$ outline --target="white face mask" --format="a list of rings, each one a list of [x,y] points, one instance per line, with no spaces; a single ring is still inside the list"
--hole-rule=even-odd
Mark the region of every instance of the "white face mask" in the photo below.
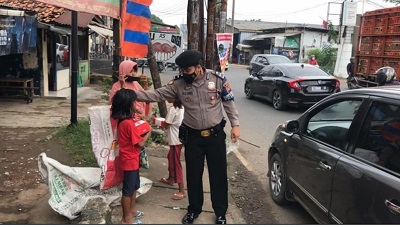
[[[315,60],[315,57],[310,58],[313,60]]]

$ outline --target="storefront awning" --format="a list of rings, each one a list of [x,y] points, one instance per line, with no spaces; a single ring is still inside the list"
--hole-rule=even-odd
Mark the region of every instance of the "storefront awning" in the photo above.
[[[253,36],[248,39],[250,40],[262,40],[266,38],[284,37],[294,36],[297,35],[302,34],[297,32],[298,33],[276,33],[262,34]]]
[[[24,11],[16,10],[10,10],[4,9],[0,9],[0,15],[5,16],[23,16],[25,15]]]
[[[57,26],[50,24],[39,22],[38,23],[38,27],[41,28],[45,28],[53,32],[63,35],[71,35],[71,28]],[[82,36],[83,35],[82,31],[77,30],[79,31],[76,33],[80,36]]]
[[[248,45],[239,43],[240,44],[235,45],[237,46],[235,47],[241,51],[243,51],[245,49],[250,49],[254,47],[252,45]]]
[[[99,26],[93,25],[88,25],[88,27],[98,34],[104,37],[113,37],[113,31],[109,29],[103,28]]]

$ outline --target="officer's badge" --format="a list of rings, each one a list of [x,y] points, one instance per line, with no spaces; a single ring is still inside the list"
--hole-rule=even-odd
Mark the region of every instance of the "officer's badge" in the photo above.
[[[224,82],[223,86],[229,94],[230,91],[231,93],[231,88],[228,82],[229,81],[225,81],[225,84]]]
[[[192,102],[192,101],[191,97],[187,97],[189,96],[185,97],[184,98],[185,102]]]
[[[216,86],[215,83],[216,82],[212,82],[212,81],[208,83],[208,88],[207,86],[208,90],[214,90]]]

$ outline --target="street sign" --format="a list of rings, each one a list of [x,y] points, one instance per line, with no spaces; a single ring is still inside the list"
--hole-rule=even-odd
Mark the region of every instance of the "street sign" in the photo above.
[[[343,9],[343,25],[346,26],[354,26],[356,25],[357,11],[357,1],[355,0],[347,0],[344,2]]]

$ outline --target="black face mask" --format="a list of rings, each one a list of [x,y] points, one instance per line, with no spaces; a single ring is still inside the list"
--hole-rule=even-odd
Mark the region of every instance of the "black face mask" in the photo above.
[[[183,76],[184,81],[188,84],[192,84],[196,76],[197,76],[195,72],[191,73],[193,74],[184,74],[184,73],[182,74]]]
[[[136,77],[128,76],[127,77],[125,80],[127,82],[139,81],[138,82],[140,81],[140,77]]]

